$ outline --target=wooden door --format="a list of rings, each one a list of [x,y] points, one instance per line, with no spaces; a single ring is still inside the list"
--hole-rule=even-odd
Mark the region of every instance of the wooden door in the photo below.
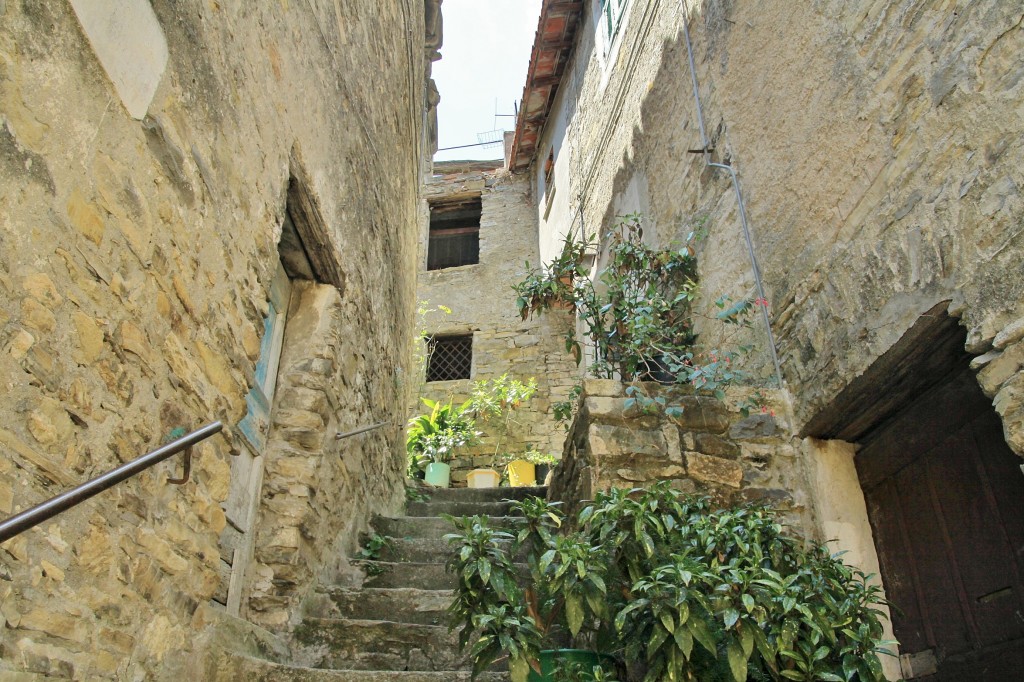
[[[932,390],[871,435],[856,458],[888,596],[896,607],[893,611],[894,628],[908,677],[936,682],[1024,680],[1024,484],[1023,460],[1010,451],[1003,438],[1001,423],[970,372],[966,371]]]

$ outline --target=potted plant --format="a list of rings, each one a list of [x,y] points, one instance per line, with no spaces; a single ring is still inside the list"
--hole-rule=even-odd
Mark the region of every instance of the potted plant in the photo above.
[[[558,460],[555,455],[542,453],[532,448],[523,453],[506,456],[504,463],[507,478],[510,486],[517,487],[539,485],[543,484],[549,470]]]
[[[457,449],[476,441],[479,433],[474,430],[475,423],[468,413],[469,401],[457,406],[450,401],[446,403],[423,398],[422,402],[430,409],[429,413],[413,417],[408,424],[406,445],[410,472],[413,476],[423,470],[425,482],[436,487],[448,487],[450,483],[450,462]]]
[[[512,287],[517,293],[517,306],[524,321],[533,312],[555,308],[576,310],[575,282],[585,280],[588,274],[585,264],[593,244],[583,239],[577,239],[570,233],[564,240],[562,250],[559,256],[546,264],[542,269],[532,267],[528,261],[525,264],[527,273],[524,279]]]
[[[470,398],[467,402],[467,411],[481,422],[493,425],[492,434],[496,440],[491,462],[493,467],[507,466],[508,460],[502,461],[498,454],[514,422],[512,415],[520,407],[529,401],[537,390],[537,381],[531,377],[525,383],[510,376],[506,373],[497,378],[475,382]],[[471,477],[492,480],[496,472],[491,468],[478,468],[469,473]]]
[[[458,532],[444,536],[454,551],[447,568],[460,577],[454,600],[448,610],[452,629],[461,625],[460,646],[463,650],[472,642],[473,678],[501,657],[508,657],[513,682],[549,680],[562,661],[582,663],[588,670],[612,663],[595,652],[569,646],[571,638],[578,636],[600,639],[595,631],[612,627],[606,605],[608,595],[602,573],[606,563],[580,534],[559,535],[555,532],[563,521],[557,505],[534,497],[513,503],[513,513],[521,514],[516,534],[490,527],[485,516],[452,519]],[[525,549],[530,578],[523,580],[518,576],[512,558]]]
[[[457,532],[445,537],[454,546],[448,569],[458,574],[458,585],[449,612],[453,629],[461,625],[460,642],[473,660],[475,675],[505,655],[514,681],[541,678],[541,651],[574,646],[612,656],[615,666],[602,657],[585,664],[590,679],[610,679],[616,667],[620,679],[653,682],[680,680],[708,682],[797,681],[880,682],[884,680],[878,655],[883,652],[880,587],[867,583],[869,577],[843,564],[824,547],[785,535],[775,512],[760,505],[713,510],[707,499],[683,495],[664,482],[647,489],[616,489],[600,494],[569,523],[565,523],[556,505],[534,498],[516,504],[520,518],[514,533],[491,529],[483,516],[455,520]],[[528,572],[515,571],[513,557],[525,551]],[[556,661],[555,669],[572,667]]]

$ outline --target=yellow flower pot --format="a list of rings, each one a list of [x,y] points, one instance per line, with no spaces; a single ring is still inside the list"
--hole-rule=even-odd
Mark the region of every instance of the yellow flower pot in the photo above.
[[[500,474],[493,469],[476,469],[469,472],[467,477],[469,488],[491,488],[498,487],[500,480]]]
[[[531,486],[536,485],[535,467],[534,464],[525,460],[513,460],[508,465],[509,482],[511,486],[516,487]]]

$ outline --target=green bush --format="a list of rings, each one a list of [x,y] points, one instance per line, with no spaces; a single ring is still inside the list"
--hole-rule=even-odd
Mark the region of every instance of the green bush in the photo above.
[[[455,549],[448,568],[460,577],[450,614],[453,628],[462,625],[460,642],[469,647],[477,673],[504,655],[509,657],[514,679],[523,679],[540,649],[557,648],[571,641],[617,658],[631,680],[712,681],[780,680],[877,682],[883,679],[878,655],[883,645],[880,589],[823,547],[785,535],[775,512],[760,505],[713,510],[705,498],[683,496],[663,482],[648,489],[616,489],[601,494],[569,524],[564,523],[557,506],[535,498],[517,503],[519,529],[513,534],[490,529],[483,517],[456,520],[457,532],[446,536]],[[529,575],[517,575],[510,557],[524,547]]]
[[[413,476],[432,462],[445,463],[451,460],[456,450],[465,445],[473,443],[479,435],[475,430],[475,422],[468,414],[470,401],[455,407],[451,401],[447,403],[421,398],[422,402],[429,408],[429,413],[414,417],[408,422],[406,445],[408,460],[408,475]]]

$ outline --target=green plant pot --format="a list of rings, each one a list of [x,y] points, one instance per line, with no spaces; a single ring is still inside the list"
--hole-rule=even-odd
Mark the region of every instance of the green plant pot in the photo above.
[[[448,464],[435,462],[428,465],[425,474],[425,482],[435,487],[448,488],[450,483],[450,467]]]
[[[556,662],[561,661],[578,663],[590,670],[594,666],[599,664],[604,660],[607,664],[611,664],[613,659],[606,655],[591,651],[572,649],[560,649],[556,650],[544,650],[540,652],[539,660],[541,668],[541,674],[537,673],[531,669],[527,677],[527,682],[551,682],[554,678],[554,673]]]

